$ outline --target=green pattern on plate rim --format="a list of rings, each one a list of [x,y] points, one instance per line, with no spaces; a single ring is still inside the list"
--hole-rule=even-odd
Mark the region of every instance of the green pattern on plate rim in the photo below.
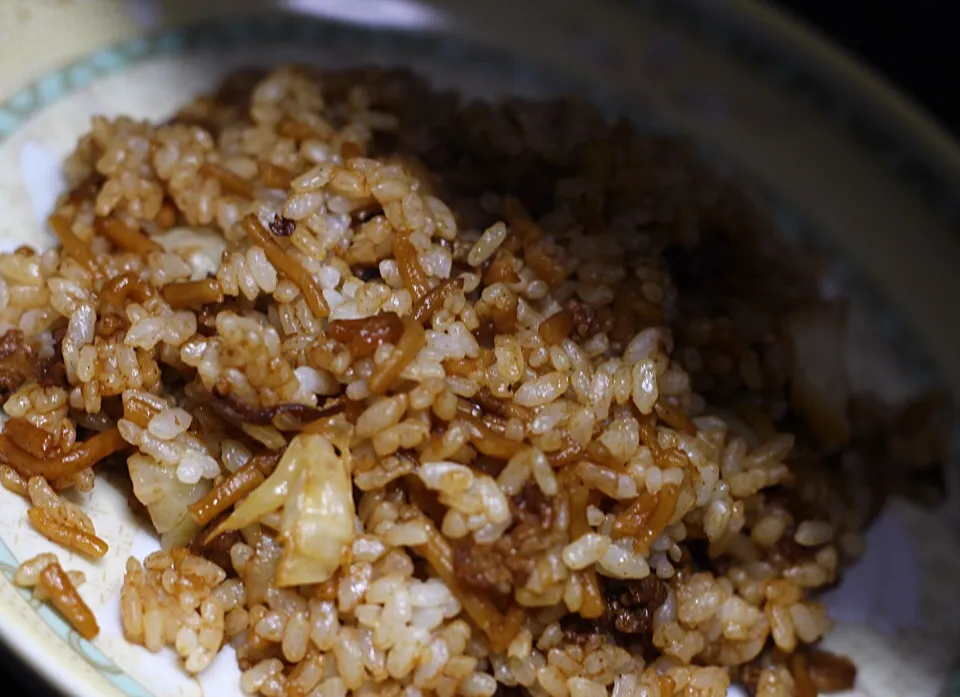
[[[152,697],[152,693],[127,674],[90,642],[84,639],[47,603],[42,603],[34,599],[31,591],[25,589],[20,591],[40,618],[50,627],[56,635],[122,693],[128,697]],[[12,583],[14,574],[20,562],[16,560],[6,544],[0,541],[0,572]]]
[[[476,69],[479,64],[490,74],[509,75],[517,86],[532,85],[557,93],[578,93],[612,114],[627,114],[652,130],[669,131],[668,127],[649,118],[633,104],[576,81],[502,53],[429,33],[366,28],[321,19],[277,14],[266,17],[209,22],[140,37],[94,53],[21,89],[0,105],[0,144],[34,115],[66,95],[141,61],[208,48],[233,48],[253,44],[304,44],[322,41],[328,47],[355,45],[359,41],[375,41],[380,48],[411,57],[437,57]],[[887,134],[829,89],[758,38],[712,20],[718,19],[689,1],[669,2],[660,0],[628,0],[634,4],[669,17],[681,17],[684,26],[694,28],[710,41],[723,43],[754,67],[770,72],[782,83],[810,94],[863,142],[871,144],[873,149],[891,153],[887,161],[915,186],[939,202],[939,211],[952,217],[957,212],[957,202],[939,184],[934,174],[920,164],[895,136]],[[936,381],[936,371],[918,346],[911,341],[900,320],[890,312],[853,266],[840,262],[839,277],[880,321],[880,328],[907,367],[930,382]],[[132,678],[91,643],[83,639],[47,604],[34,601],[29,591],[22,591],[38,615],[68,646],[126,696],[149,697],[153,694]],[[750,185],[762,198],[782,231],[829,252],[829,244],[795,211],[755,181]],[[19,563],[5,543],[0,539],[0,570],[10,581]],[[948,681],[943,697],[960,697],[960,669],[955,670]],[[955,441],[960,445],[960,430]]]

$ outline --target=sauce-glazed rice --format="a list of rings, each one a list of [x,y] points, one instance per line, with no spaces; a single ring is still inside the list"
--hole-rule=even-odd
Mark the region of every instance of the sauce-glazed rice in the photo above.
[[[402,72],[286,69],[238,74],[161,125],[99,117],[65,164],[70,186],[50,220],[59,248],[0,255],[0,384],[9,418],[0,437],[3,485],[32,500],[30,523],[52,541],[96,559],[108,550],[82,509],[55,493],[70,487],[89,492],[96,467],[129,473],[132,507],[152,522],[166,550],[128,563],[120,601],[126,638],[155,652],[171,646],[191,674],[204,670],[226,642],[236,647],[246,693],[343,697],[347,694],[488,697],[498,692],[561,697],[723,695],[732,679],[765,697],[833,691],[851,686],[856,671],[847,660],[812,648],[831,626],[815,590],[835,583],[878,499],[850,476],[866,430],[851,422],[839,348],[843,309],[818,297],[817,280],[795,250],[785,248],[739,190],[698,163],[682,143],[648,138],[577,103],[465,104]],[[75,590],[84,579],[44,554],[26,563],[15,580],[53,603],[87,637],[97,623]]]

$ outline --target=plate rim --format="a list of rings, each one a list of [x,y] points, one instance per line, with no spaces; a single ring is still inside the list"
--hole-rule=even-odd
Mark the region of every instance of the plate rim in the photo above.
[[[718,18],[724,26],[742,37],[749,37],[754,46],[791,64],[795,70],[808,73],[829,91],[834,99],[845,104],[861,103],[860,111],[869,110],[869,116],[858,116],[888,123],[884,127],[888,139],[901,143],[913,141],[923,154],[914,156],[925,164],[936,163],[938,167],[931,167],[940,178],[950,182],[954,196],[960,196],[960,136],[952,133],[937,115],[876,67],[840,43],[817,26],[775,0],[727,0],[723,3],[715,3],[710,0],[625,0],[640,8],[651,7],[664,12],[681,10],[703,22]],[[702,34],[709,40],[709,31]],[[672,10],[664,9],[671,4]]]

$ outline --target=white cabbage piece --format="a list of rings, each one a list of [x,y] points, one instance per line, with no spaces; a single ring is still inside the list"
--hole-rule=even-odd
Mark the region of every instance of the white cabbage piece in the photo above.
[[[356,534],[350,455],[345,449],[340,455],[327,438],[316,434],[299,434],[289,445],[273,474],[236,507],[230,517],[212,533],[212,537],[227,531],[240,529],[283,507],[280,539],[283,551],[277,572],[276,585],[282,587],[325,582],[330,579],[346,559]]]
[[[197,529],[188,510],[189,505],[199,500],[211,487],[209,480],[201,480],[194,484],[187,484],[178,479],[176,467],[165,467],[148,455],[138,453],[129,457],[127,462],[135,497],[147,508],[154,526],[161,538],[164,548],[186,543]]]

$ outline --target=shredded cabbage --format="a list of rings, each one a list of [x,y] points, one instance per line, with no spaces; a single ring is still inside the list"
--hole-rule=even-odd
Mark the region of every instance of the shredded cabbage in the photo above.
[[[236,507],[228,519],[211,534],[211,538],[227,531],[240,529],[283,507],[280,539],[284,551],[277,571],[276,584],[281,587],[325,582],[331,578],[344,561],[356,534],[350,458],[348,452],[338,455],[330,441],[322,435],[301,434],[293,439],[273,474]]]
[[[210,489],[210,480],[201,480],[195,484],[184,483],[177,476],[176,467],[164,467],[152,457],[138,453],[129,457],[127,462],[135,497],[146,507],[156,530],[161,534],[162,545],[166,548],[184,544],[197,529],[189,514],[188,506],[197,501]]]

